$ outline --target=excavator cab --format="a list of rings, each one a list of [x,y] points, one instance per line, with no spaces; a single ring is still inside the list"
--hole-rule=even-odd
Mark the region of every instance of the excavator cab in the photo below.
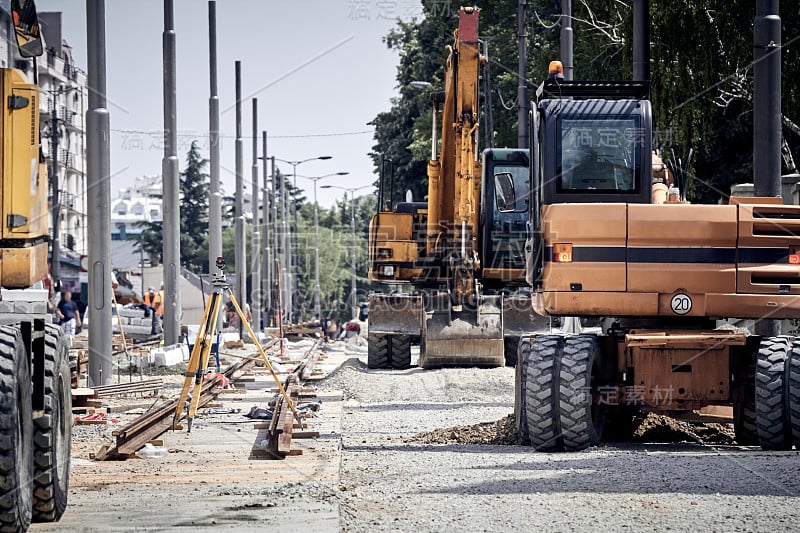
[[[529,151],[521,149],[486,149],[483,154],[483,167],[481,214],[479,239],[482,262],[481,276],[486,289],[500,289],[507,286],[520,286],[525,284],[524,275],[525,260],[524,249],[527,227],[530,192],[530,166]]]
[[[650,204],[652,195],[651,106],[647,98],[649,86],[645,81],[567,81],[552,75],[537,90],[538,101],[532,104],[531,137],[533,141],[532,196],[529,208],[530,231],[526,245],[526,280],[533,286],[541,286],[545,265],[555,252],[551,243],[546,243],[543,234],[542,221],[548,219],[544,215],[550,207],[576,203],[593,204]]]
[[[534,191],[538,192],[541,205],[560,203],[651,203],[651,141],[652,123],[650,102],[646,98],[648,85],[643,82],[558,81],[550,78],[540,89],[541,99],[531,108],[535,109],[532,125],[536,149],[535,159],[539,164],[533,167]]]

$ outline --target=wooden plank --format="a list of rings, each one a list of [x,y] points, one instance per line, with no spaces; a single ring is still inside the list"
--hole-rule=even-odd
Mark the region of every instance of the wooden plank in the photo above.
[[[83,420],[79,418],[77,418],[74,422],[75,425],[107,425],[108,421],[104,419],[102,420]]]
[[[72,390],[72,397],[74,398],[78,396],[83,397],[96,397],[96,391],[92,388],[76,388]]]
[[[318,438],[320,435],[319,431],[301,431],[299,432],[293,432],[292,438],[297,439]]]

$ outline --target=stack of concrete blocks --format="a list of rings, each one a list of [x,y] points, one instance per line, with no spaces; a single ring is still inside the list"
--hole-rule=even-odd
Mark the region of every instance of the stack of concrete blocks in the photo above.
[[[19,315],[46,315],[48,311],[47,307],[48,297],[48,289],[33,289],[11,290],[3,288],[0,291],[0,314]]]
[[[189,351],[186,344],[177,344],[172,346],[152,348],[149,353],[145,353],[140,356],[139,365],[142,367],[148,367],[152,366],[159,367],[173,366],[181,364],[189,360]]]
[[[131,336],[146,337],[151,335],[153,320],[153,311],[149,311],[145,317],[145,310],[140,308],[131,307],[131,308],[119,306],[119,321],[121,322],[123,331],[126,336]],[[112,320],[113,333],[120,334],[119,326],[115,316]]]

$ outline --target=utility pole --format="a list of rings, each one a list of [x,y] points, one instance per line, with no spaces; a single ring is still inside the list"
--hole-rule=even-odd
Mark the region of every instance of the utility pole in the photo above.
[[[528,148],[528,104],[527,81],[526,32],[526,0],[518,0],[518,47],[519,51],[518,72],[518,93],[517,97],[518,105],[518,148]]]
[[[60,90],[54,93],[54,102],[50,124],[51,158],[52,211],[53,229],[53,234],[51,252],[51,275],[53,283],[55,287],[60,287],[60,196],[58,151],[59,147],[58,110],[58,97],[60,94]]]
[[[274,260],[269,266],[270,270],[276,274],[270,289],[270,294],[272,295],[273,311],[273,315],[275,318],[275,326],[278,327],[282,322],[282,311],[281,306],[282,300],[282,296],[278,294],[278,286],[282,287],[283,279],[281,274],[280,261],[279,237],[282,233],[279,223],[278,214],[278,204],[280,191],[276,176],[275,159],[273,155],[270,158],[271,165],[272,195],[272,210],[273,230],[272,235]]]
[[[356,257],[356,242],[355,219],[355,189],[351,189],[351,234],[352,238],[351,257],[351,298],[352,320],[356,320],[358,316],[357,305],[357,298]]]
[[[639,81],[648,81],[650,76],[649,71],[649,0],[634,0],[633,7],[633,79]]]
[[[220,165],[219,122],[220,116],[219,107],[217,62],[216,31],[216,2],[212,0],[208,2],[209,18],[209,56],[210,78],[209,114],[210,160],[210,184],[209,207],[209,272],[212,276],[219,271],[216,266],[216,258],[222,256],[222,220],[220,182]]]
[[[163,278],[165,290],[163,306],[164,310],[164,342],[166,346],[178,344],[180,325],[181,304],[178,283],[180,272],[180,240],[179,171],[177,152],[176,58],[176,38],[174,27],[173,0],[164,0],[163,60],[164,130],[164,155],[162,163],[163,215],[162,231],[163,235]]]
[[[241,104],[241,62],[237,60],[235,64],[235,127],[236,131],[235,142],[235,269],[237,273],[236,278],[235,297],[241,306],[245,306],[246,284],[246,261],[245,246],[243,189],[244,185],[243,176],[243,150]],[[239,319],[239,336],[243,336],[243,321]]]
[[[260,247],[261,241],[258,220],[258,202],[259,198],[258,163],[257,108],[257,98],[252,98],[252,152],[251,183],[252,229],[251,270],[251,327],[255,333],[261,331],[261,252]],[[266,206],[264,206],[264,214],[266,214]],[[253,342],[259,342],[256,338]]]
[[[282,228],[283,232],[282,236],[283,268],[282,289],[284,292],[283,299],[285,311],[284,318],[288,324],[292,322],[292,303],[291,274],[290,270],[291,264],[289,245],[290,239],[288,217],[288,193],[286,183],[286,178],[281,172],[281,189],[282,203],[281,210]]]
[[[573,41],[572,18],[572,4],[571,0],[562,0],[562,10],[560,40],[561,56],[564,80],[573,80],[574,61],[573,56]]]
[[[779,0],[757,0],[753,37],[754,60],[753,65],[754,82],[753,105],[753,153],[754,191],[756,196],[769,197],[781,197],[780,171],[781,157],[781,22],[779,14]],[[781,334],[780,321],[763,319],[755,323],[754,333],[763,336],[776,336]]]
[[[106,100],[105,8],[103,0],[87,0],[86,10],[88,73],[88,109],[86,118],[87,130],[87,200],[92,207],[87,216],[89,240],[89,276],[91,320],[89,331],[89,386],[111,385],[113,367],[111,357],[112,349],[111,300],[110,175],[110,123]]]
[[[265,313],[264,322],[265,326],[269,327],[271,323],[271,316],[272,300],[271,296],[272,276],[272,253],[269,228],[270,220],[271,196],[269,185],[267,162],[267,131],[262,131],[262,152],[263,198],[262,202],[263,208],[263,225],[262,232],[263,238],[264,260],[262,263],[262,283],[266,289],[261,291],[265,299],[264,309]],[[270,221],[275,222],[274,216]]]

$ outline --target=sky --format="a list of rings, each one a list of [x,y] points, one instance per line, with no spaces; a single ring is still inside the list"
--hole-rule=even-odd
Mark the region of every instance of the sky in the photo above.
[[[226,194],[232,195],[235,189],[235,61],[242,61],[242,130],[246,192],[250,189],[252,158],[252,97],[257,98],[258,152],[261,157],[261,131],[268,131],[268,155],[293,162],[329,155],[331,160],[312,160],[297,166],[297,175],[316,176],[348,171],[348,175],[323,178],[317,183],[350,188],[369,186],[377,179],[369,154],[374,144],[371,121],[378,113],[388,110],[396,89],[397,52],[388,50],[381,39],[395,26],[397,17],[407,20],[420,14],[419,0],[217,0],[217,42],[221,143],[221,181]],[[112,200],[121,187],[132,186],[136,177],[160,174],[163,151],[163,89],[162,66],[163,0],[111,1],[105,1],[106,21],[107,96],[112,132],[111,146]],[[208,159],[209,91],[208,1],[200,0],[173,0],[177,54],[178,156],[183,170],[189,145],[195,138]],[[36,0],[38,11],[62,11],[62,35],[72,47],[76,66],[87,69],[85,0]],[[346,193],[340,189],[318,189],[318,202],[327,208]],[[297,177],[297,185],[313,200],[313,181]],[[283,173],[292,174],[292,165],[277,162]],[[356,196],[372,192],[367,188],[357,191]]]

